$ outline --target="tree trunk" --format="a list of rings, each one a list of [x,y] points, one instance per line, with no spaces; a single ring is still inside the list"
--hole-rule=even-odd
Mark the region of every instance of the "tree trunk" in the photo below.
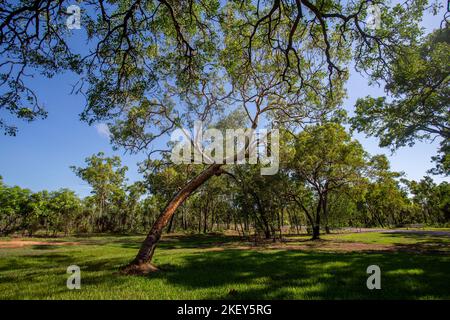
[[[326,191],[324,192],[322,204],[323,208],[323,214],[325,222],[325,230],[326,234],[330,234],[331,233],[330,230],[328,223],[328,213],[329,215],[328,208],[328,190]],[[328,189],[328,181],[325,186]]]
[[[185,211],[184,206],[181,210],[182,214],[182,227],[185,232],[187,229],[186,219],[185,215]]]
[[[211,212],[211,219],[210,232],[213,232],[214,230],[214,226],[217,221],[217,218],[215,216],[215,210],[213,209]],[[214,203],[212,204],[212,208],[214,208]]]
[[[203,233],[206,234],[208,230],[208,220],[209,202],[207,202],[205,207],[204,208],[204,214],[203,229]]]
[[[323,203],[323,199],[322,195],[319,195],[319,202],[316,211],[315,222],[313,226],[312,227],[312,240],[316,240],[320,239],[320,215]]]
[[[172,232],[173,225],[175,214],[173,214],[170,219],[169,225],[167,231],[168,234]]]
[[[266,212],[264,206],[261,202],[260,198],[256,192],[252,191],[252,193],[256,202],[261,218],[261,225],[264,231],[265,240],[266,239],[270,239],[272,234],[266,214]],[[255,226],[256,228],[257,220],[257,215],[255,211]]]
[[[200,204],[199,208],[198,223],[198,234],[202,233],[201,232],[202,222],[202,208]]]
[[[295,225],[296,231],[298,236],[299,235],[301,230],[301,226],[299,222],[298,216],[297,215],[295,211],[294,214]]]
[[[129,264],[122,268],[122,273],[129,274],[144,274],[157,269],[150,264],[155,250],[164,228],[179,206],[199,187],[213,176],[216,175],[220,175],[221,171],[220,169],[223,164],[212,164],[195,178],[190,181],[172,198],[156,220],[146,238],[142,244],[137,256]]]
[[[316,225],[312,227],[312,240],[315,240],[320,239],[320,226],[318,225]]]

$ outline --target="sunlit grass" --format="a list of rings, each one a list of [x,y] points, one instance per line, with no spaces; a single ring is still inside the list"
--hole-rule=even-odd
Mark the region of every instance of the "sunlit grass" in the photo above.
[[[118,268],[132,259],[138,248],[143,236],[98,236],[80,238],[74,237],[64,238],[57,241],[79,242],[79,245],[45,246],[41,245],[10,249],[0,249],[0,299],[7,299],[380,299],[450,299],[450,255],[414,254],[404,252],[348,253],[289,250],[245,250],[223,247],[223,244],[236,242],[237,238],[217,236],[167,237],[157,250],[154,262],[162,270],[144,277],[134,276],[124,276],[117,274]],[[343,235],[352,241],[360,240],[381,242],[398,241],[409,243],[414,240],[410,235],[393,237],[380,234]],[[370,291],[366,287],[366,268],[373,263],[379,265],[382,271],[382,289]],[[66,288],[66,268],[73,263],[81,267],[81,290],[71,291]],[[219,251],[205,250],[212,247],[224,249]],[[39,241],[55,241],[55,239],[43,239]],[[423,241],[419,236],[415,241]]]
[[[335,235],[325,236],[325,238],[347,241],[367,243],[384,244],[415,244],[431,242],[438,243],[448,243],[450,246],[450,237],[442,237],[434,235],[427,234],[413,233],[392,233],[388,230],[383,233],[376,232],[356,233],[340,235]]]

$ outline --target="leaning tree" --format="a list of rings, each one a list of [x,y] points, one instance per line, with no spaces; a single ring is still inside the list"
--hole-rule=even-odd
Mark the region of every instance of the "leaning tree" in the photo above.
[[[352,0],[344,3],[334,0],[219,1],[215,0],[124,0],[116,1],[88,0],[81,3],[81,33],[88,45],[81,45],[71,37],[72,33],[66,27],[68,1],[26,0],[20,1],[1,1],[0,20],[1,83],[0,110],[8,114],[0,123],[7,133],[16,134],[16,127],[5,120],[14,116],[28,120],[46,115],[28,76],[32,74],[49,77],[67,69],[80,75],[79,80],[74,86],[74,92],[85,94],[87,103],[81,118],[87,122],[104,121],[110,125],[113,145],[134,152],[145,152],[154,158],[170,151],[162,146],[172,132],[178,128],[192,127],[193,121],[200,120],[209,125],[237,110],[243,110],[252,130],[267,123],[286,126],[299,125],[321,118],[338,106],[345,94],[344,83],[348,76],[348,67],[353,64],[358,71],[382,73],[398,46],[419,35],[418,21],[428,4],[426,0],[413,0],[393,6],[377,0]],[[159,215],[135,258],[123,271],[129,273],[141,273],[151,269],[151,260],[163,229],[179,206],[200,186],[214,176],[220,176],[225,170],[224,164],[212,161],[205,166],[204,170],[179,189]],[[246,156],[254,141],[248,141],[236,154]],[[368,12],[380,13],[375,22],[367,24]]]

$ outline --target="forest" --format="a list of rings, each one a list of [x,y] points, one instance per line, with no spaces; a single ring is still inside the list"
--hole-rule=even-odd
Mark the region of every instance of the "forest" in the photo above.
[[[429,175],[418,181],[403,180],[401,173],[391,171],[386,157],[381,155],[370,156],[362,148],[338,123],[329,124],[311,127],[289,141],[286,147],[286,160],[281,162],[281,170],[275,175],[261,177],[258,167],[249,165],[235,166],[228,176],[211,179],[200,188],[178,210],[172,217],[166,229],[167,233],[179,231],[202,234],[233,229],[244,237],[253,236],[264,239],[281,239],[283,234],[300,234],[306,232],[313,238],[319,238],[319,231],[329,233],[331,229],[350,227],[377,228],[396,227],[418,224],[437,227],[448,227],[450,223],[450,185],[446,181],[437,185]],[[6,186],[0,179],[0,235],[15,233],[32,236],[39,232],[46,235],[94,233],[141,233],[150,228],[169,199],[188,181],[203,169],[193,165],[168,166],[151,163],[158,168],[148,172],[144,164],[145,180],[127,185],[125,178],[126,167],[122,166],[119,157],[109,158],[100,153],[86,159],[86,167],[71,169],[92,187],[92,195],[81,199],[72,190],[66,189],[34,192],[17,186]],[[324,186],[320,193],[313,191],[321,182]],[[308,159],[300,159],[302,154],[308,154]]]

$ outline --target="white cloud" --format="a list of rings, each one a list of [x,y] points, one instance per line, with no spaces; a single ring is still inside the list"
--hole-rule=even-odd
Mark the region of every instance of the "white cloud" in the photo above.
[[[102,137],[109,138],[111,134],[111,133],[109,129],[107,124],[105,123],[98,123],[100,124],[96,124],[95,127],[97,131],[98,134]]]

